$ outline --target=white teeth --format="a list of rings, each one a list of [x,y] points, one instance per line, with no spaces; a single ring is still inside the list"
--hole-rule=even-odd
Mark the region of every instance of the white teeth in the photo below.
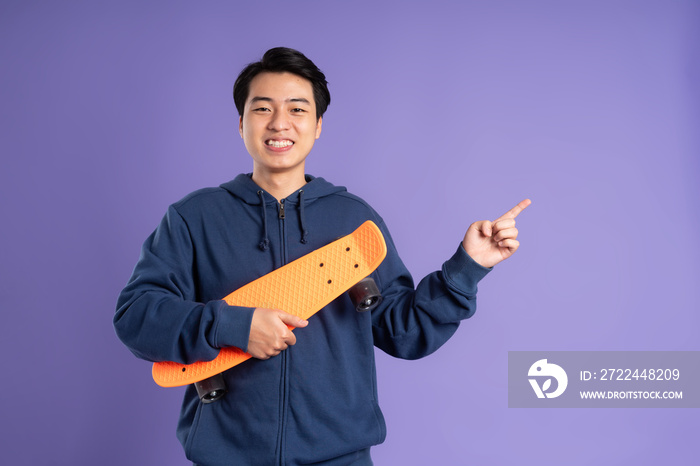
[[[285,147],[290,146],[294,143],[293,142],[288,140],[281,141],[267,140],[267,145],[274,147]]]

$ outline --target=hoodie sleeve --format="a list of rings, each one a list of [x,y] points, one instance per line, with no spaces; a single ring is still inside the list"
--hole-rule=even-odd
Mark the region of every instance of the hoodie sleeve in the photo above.
[[[460,243],[454,255],[444,263],[440,271],[433,272],[420,281],[415,290],[412,277],[400,259],[386,227],[382,222],[380,227],[386,239],[388,252],[385,260],[375,273],[384,299],[378,308],[372,311],[373,334],[375,345],[390,355],[405,359],[416,359],[429,355],[441,346],[454,334],[461,320],[471,317],[476,309],[477,284],[491,269],[482,266],[474,261],[466,252]]]
[[[137,357],[151,361],[171,361],[188,364],[192,362],[215,359],[221,347],[234,346],[246,350],[250,331],[250,326],[254,309],[227,305],[224,301],[218,300],[202,303],[196,301],[195,292],[193,262],[195,251],[186,222],[172,205],[155,232],[149,236],[143,245],[139,260],[128,283],[118,298],[117,309],[113,322],[118,337]]]

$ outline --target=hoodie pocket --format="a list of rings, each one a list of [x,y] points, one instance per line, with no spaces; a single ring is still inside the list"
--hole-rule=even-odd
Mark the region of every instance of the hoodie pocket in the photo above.
[[[376,445],[383,443],[386,438],[386,433],[387,433],[385,420],[382,412],[377,402],[373,401],[374,412],[378,427],[378,436],[377,440],[375,444]]]
[[[194,461],[192,451],[194,440],[197,434],[199,425],[201,421],[202,413],[203,409],[205,405],[203,403],[199,402],[197,406],[194,419],[192,425],[188,434],[186,443],[185,444],[185,454],[188,460]]]

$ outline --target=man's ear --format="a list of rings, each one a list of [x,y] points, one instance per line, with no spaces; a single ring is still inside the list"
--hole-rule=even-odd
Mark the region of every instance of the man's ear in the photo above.
[[[243,137],[243,125],[242,116],[239,116],[239,133],[241,137],[242,139]]]
[[[319,117],[317,123],[316,130],[315,139],[317,139],[320,137],[322,128],[322,117]]]

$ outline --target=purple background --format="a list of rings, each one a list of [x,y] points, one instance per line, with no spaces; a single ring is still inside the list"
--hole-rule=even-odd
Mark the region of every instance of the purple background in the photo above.
[[[170,204],[196,188],[219,184],[252,167],[239,136],[230,88],[239,70],[274,45],[300,48],[328,74],[333,100],[306,169],[365,198],[384,216],[404,260],[417,279],[436,268],[451,255],[471,221],[498,216],[524,197],[534,202],[519,218],[521,250],[481,282],[478,313],[437,353],[421,361],[399,361],[378,352],[380,402],[388,421],[388,439],[372,453],[377,465],[481,465],[696,464],[699,415],[694,409],[507,409],[507,350],[699,350],[700,227],[699,92],[700,3],[692,0],[635,1],[289,2],[41,2],[5,0],[0,4],[1,257],[2,451],[4,465],[97,465],[188,464],[174,435],[182,389],[161,389],[150,380],[150,364],[135,359],[114,335],[111,323],[116,298],[137,259],[140,246]]]

